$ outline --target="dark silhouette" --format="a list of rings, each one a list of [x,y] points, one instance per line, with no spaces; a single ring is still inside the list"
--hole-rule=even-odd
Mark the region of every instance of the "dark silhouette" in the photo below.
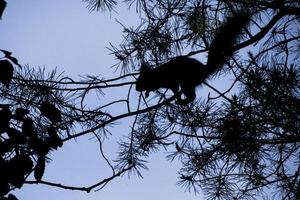
[[[10,193],[7,197],[3,197],[14,188],[21,188],[25,182],[25,178],[34,170],[34,176],[37,181],[41,181],[42,177],[43,177],[46,165],[47,155],[51,150],[56,150],[63,145],[63,143],[58,134],[57,129],[51,125],[47,126],[40,124],[41,127],[36,127],[33,120],[29,117],[30,111],[27,109],[21,107],[17,107],[13,113],[11,110],[12,105],[6,104],[1,104],[0,107],[0,172],[0,199],[12,200],[17,198]],[[43,103],[43,113],[53,124],[61,120],[58,110],[51,103]],[[55,115],[49,115],[49,110],[45,109],[45,104],[47,108],[51,108]],[[42,133],[42,135],[40,131],[46,131]]]
[[[148,97],[150,91],[156,90],[160,88],[166,88],[171,89],[174,94],[178,97],[178,104],[185,104],[195,99],[196,96],[195,91],[195,87],[200,84],[204,82],[206,76],[205,72],[204,65],[198,61],[194,59],[186,57],[178,57],[154,69],[150,69],[150,68],[144,65],[141,66],[140,75],[136,83],[136,90],[141,92],[146,90],[146,97]],[[185,95],[186,99],[182,100],[180,97],[179,88],[181,89],[181,93]]]
[[[11,81],[13,74],[14,69],[11,63],[7,60],[0,60],[0,83],[2,83],[5,87],[9,87],[9,85]]]
[[[11,118],[11,114],[12,115],[8,107],[9,106],[7,106],[3,107],[0,111],[0,122],[1,120],[0,127],[0,134],[6,132],[8,130],[9,126],[9,122]]]
[[[6,6],[6,2],[4,0],[0,0],[0,19],[1,19]]]
[[[21,188],[25,181],[25,176],[30,173],[33,167],[33,163],[31,159],[28,154],[24,153],[21,153],[10,159],[8,163],[6,163],[7,167],[7,178],[10,184],[18,188]]]
[[[35,135],[34,127],[33,124],[33,120],[30,118],[24,118],[26,119],[22,119],[22,130],[23,134],[30,137],[31,136]]]
[[[57,150],[58,147],[62,147],[63,143],[61,139],[57,133],[57,131],[55,127],[49,127],[47,130],[48,134],[48,138],[45,139],[46,142],[49,146],[50,147]]]
[[[19,64],[17,59],[14,57],[10,55],[13,53],[6,50],[0,49],[1,52],[4,53],[5,57],[11,61],[12,63],[16,65],[20,68],[22,68],[20,64]]]
[[[17,120],[24,120],[25,117],[28,113],[29,115],[29,110],[25,109],[18,107],[20,108],[17,108],[13,117]]]
[[[19,200],[12,194],[10,194],[6,197],[8,198],[3,198],[3,200]]]
[[[141,92],[146,90],[146,97],[148,97],[150,91],[156,90],[160,88],[164,88],[171,89],[177,98],[178,99],[177,103],[184,105],[194,100],[196,96],[195,91],[195,87],[201,84],[213,74],[220,70],[227,60],[233,54],[235,45],[242,32],[243,28],[246,28],[250,20],[250,14],[245,10],[239,11],[228,17],[222,25],[218,29],[211,43],[209,50],[207,63],[205,67],[200,61],[187,57],[178,57],[168,62],[153,69],[148,68],[144,63],[141,67],[140,75],[136,83],[136,90]],[[181,99],[180,94],[185,94],[186,99]],[[179,93],[179,88],[181,89]]]
[[[45,171],[45,163],[46,161],[45,156],[39,156],[38,159],[37,163],[34,170],[34,176],[37,181],[41,181],[43,175]]]
[[[55,107],[56,106],[48,102],[42,102],[41,105],[40,110],[42,115],[46,117],[52,122],[54,123],[62,121],[61,120],[61,112]]]

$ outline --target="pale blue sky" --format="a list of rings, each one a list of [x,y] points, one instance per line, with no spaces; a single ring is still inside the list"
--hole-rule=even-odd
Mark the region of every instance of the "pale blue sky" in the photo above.
[[[122,40],[122,27],[115,21],[115,17],[126,25],[137,25],[138,15],[133,12],[128,12],[125,6],[117,8],[119,14],[113,13],[89,12],[82,0],[7,0],[8,5],[0,22],[0,49],[4,49],[12,52],[22,65],[27,64],[33,67],[44,66],[50,70],[58,67],[58,71],[64,71],[72,77],[88,74],[109,77],[117,76],[110,67],[115,63],[114,57],[110,55],[106,48],[110,43],[119,44]],[[20,200],[50,200],[54,199],[63,200],[101,200],[114,199],[147,200],[158,199],[187,200],[202,199],[200,195],[196,196],[192,193],[184,192],[184,189],[176,185],[177,177],[178,163],[168,163],[161,152],[150,157],[148,166],[151,170],[143,172],[144,180],[133,176],[129,179],[125,176],[116,179],[100,191],[88,194],[81,192],[68,191],[47,186],[27,185],[15,193]],[[103,167],[104,163],[99,154],[97,142],[90,136],[66,143],[60,151],[53,152],[51,156],[53,160],[47,167],[44,179],[66,184],[88,186],[93,184],[109,175],[108,167]],[[110,154],[114,156],[116,151],[115,140],[123,136],[125,130],[130,127],[129,120],[125,120],[112,131],[114,135],[104,148],[111,150]]]

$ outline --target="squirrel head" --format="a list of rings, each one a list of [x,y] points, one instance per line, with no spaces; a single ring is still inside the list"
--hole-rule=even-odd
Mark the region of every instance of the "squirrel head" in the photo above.
[[[141,66],[140,71],[140,75],[137,80],[136,83],[136,90],[140,92],[147,90],[151,87],[153,79],[153,77],[151,75],[151,71],[152,71],[147,65],[143,63]]]

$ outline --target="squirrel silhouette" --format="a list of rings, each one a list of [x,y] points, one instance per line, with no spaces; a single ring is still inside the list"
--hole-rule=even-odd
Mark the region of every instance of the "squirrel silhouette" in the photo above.
[[[144,64],[141,65],[140,74],[136,82],[136,90],[140,92],[146,91],[145,94],[147,98],[150,92],[163,88],[171,89],[177,99],[177,104],[185,105],[193,101],[196,97],[195,88],[206,81],[210,76],[220,70],[234,52],[234,46],[239,38],[242,34],[243,30],[250,22],[250,16],[249,12],[240,10],[229,16],[225,20],[217,30],[210,45],[206,65],[192,58],[184,56],[181,56],[174,58],[167,62],[153,69],[151,69]],[[185,99],[181,98],[182,93],[185,97]]]

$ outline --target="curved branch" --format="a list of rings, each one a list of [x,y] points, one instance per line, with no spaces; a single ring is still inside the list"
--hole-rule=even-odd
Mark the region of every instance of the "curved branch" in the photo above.
[[[250,39],[239,44],[234,47],[234,51],[236,51],[257,42],[263,38],[271,29],[284,15],[284,13],[280,12],[272,18],[266,26],[262,28],[260,32],[259,32],[251,38]]]
[[[70,136],[62,140],[64,141],[64,142],[71,139],[79,137],[97,130],[98,129],[103,127],[111,123],[120,119],[136,115],[151,111],[152,110],[160,107],[169,103],[174,100],[175,100],[176,97],[174,96],[164,101],[153,106],[148,107],[144,109],[139,110],[132,112],[130,112],[113,117],[110,119],[102,123],[97,126],[92,128],[78,133]]]
[[[121,175],[127,171],[133,168],[135,166],[133,165],[132,165],[127,168],[125,168],[112,176],[108,178],[104,179],[101,181],[95,184],[88,187],[83,187],[69,186],[57,183],[50,182],[46,181],[27,181],[24,183],[31,184],[41,184],[55,187],[63,189],[72,190],[80,191],[84,191],[88,193],[93,189],[102,185],[106,184],[115,178]]]

